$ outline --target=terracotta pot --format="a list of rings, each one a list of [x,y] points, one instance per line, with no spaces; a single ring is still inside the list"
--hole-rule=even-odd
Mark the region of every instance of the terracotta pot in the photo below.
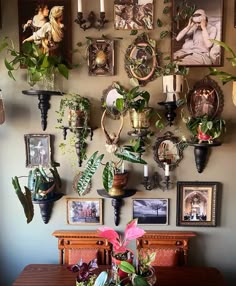
[[[129,110],[130,119],[132,128],[139,130],[143,129],[147,129],[150,127],[151,123],[150,123],[152,108],[146,107],[142,112],[138,112],[134,109]]]
[[[126,170],[124,173],[116,174],[114,174],[113,184],[111,189],[108,191],[109,195],[114,196],[120,196],[124,195],[125,191],[123,188],[125,187],[128,181],[128,173]]]

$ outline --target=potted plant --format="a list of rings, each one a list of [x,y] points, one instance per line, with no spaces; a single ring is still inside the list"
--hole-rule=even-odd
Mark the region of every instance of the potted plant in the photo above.
[[[57,170],[58,163],[53,163],[51,168],[49,168],[49,172],[46,171],[46,169],[40,166],[33,169],[29,171],[28,178],[28,182],[27,186],[24,186],[25,192],[22,191],[19,181],[19,177],[16,176],[12,178],[12,183],[18,197],[23,207],[25,215],[27,219],[27,223],[30,223],[32,220],[34,215],[33,204],[39,204],[40,206],[42,216],[45,223],[49,222],[52,206],[51,208],[51,204],[55,201],[61,198],[63,194],[57,192],[57,188],[61,188],[61,180],[59,174]]]
[[[89,128],[90,112],[91,105],[89,99],[85,97],[80,96],[79,94],[71,93],[64,95],[60,102],[60,106],[58,111],[56,111],[58,116],[57,121],[59,124],[58,128],[67,129],[71,131],[72,135],[69,144],[63,143],[60,144],[60,148],[66,153],[67,146],[75,148],[77,154],[79,158],[79,165],[81,166],[83,161],[87,158],[86,153],[87,144],[86,141],[89,134],[89,131],[92,132],[90,126]],[[67,119],[65,122],[65,118]]]
[[[27,80],[32,88],[36,83],[43,82],[44,84],[43,89],[54,89],[54,73],[59,72],[64,78],[68,79],[69,74],[69,70],[67,66],[63,63],[63,59],[59,56],[52,56],[45,53],[41,50],[39,46],[32,42],[26,42],[22,44],[20,51],[16,50],[13,43],[12,41],[11,44],[7,43],[7,51],[11,58],[9,61],[6,57],[5,60],[5,65],[8,71],[8,75],[15,80],[13,72],[17,70],[21,67],[27,67]]]
[[[150,127],[151,123],[150,121],[153,114],[153,108],[149,107],[150,95],[148,91],[143,90],[139,90],[140,86],[136,86],[127,91],[120,85],[116,82],[115,87],[117,91],[122,97],[116,99],[116,107],[121,114],[125,110],[129,110],[130,119],[132,128],[139,132],[139,131],[147,129]],[[162,128],[163,126],[159,120],[155,123],[157,128]],[[159,113],[158,116],[160,118]]]
[[[215,140],[219,138],[223,131],[225,131],[225,120],[224,120],[220,118],[210,118],[206,115],[203,116],[194,118],[194,117],[188,119],[186,123],[187,129],[191,132],[193,136],[192,141],[196,143],[201,143],[206,142],[210,144],[212,144]]]

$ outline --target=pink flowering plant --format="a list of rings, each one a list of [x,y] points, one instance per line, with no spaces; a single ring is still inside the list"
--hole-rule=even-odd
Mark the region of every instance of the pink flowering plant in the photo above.
[[[129,222],[126,226],[124,233],[124,237],[122,239],[122,236],[117,233],[113,228],[105,226],[103,227],[98,228],[98,236],[101,237],[106,238],[113,246],[113,252],[115,256],[119,255],[120,254],[126,253],[130,250],[127,247],[129,243],[133,240],[138,238],[144,235],[145,231],[137,226],[138,219],[133,219],[133,220]]]

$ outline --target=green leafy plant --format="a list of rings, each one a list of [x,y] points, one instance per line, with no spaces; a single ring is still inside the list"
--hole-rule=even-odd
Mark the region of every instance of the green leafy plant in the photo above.
[[[114,174],[122,173],[120,168],[123,160],[133,163],[147,164],[140,156],[121,147],[118,147],[112,155],[118,158],[118,161],[112,160],[109,161],[104,164],[103,165],[102,161],[104,157],[104,154],[98,154],[98,151],[94,152],[88,160],[81,176],[78,182],[77,189],[79,195],[83,195],[90,183],[93,176],[97,170],[100,165],[104,166],[102,178],[103,178],[103,186],[107,192],[112,186],[114,178]]]
[[[223,85],[231,81],[236,81],[236,75],[219,70],[217,68],[211,67],[210,68],[210,75],[217,76],[218,76],[221,81],[222,81]],[[213,40],[210,40],[214,43],[219,45],[225,49],[231,56],[226,58],[231,64],[234,67],[236,67],[236,54],[229,45],[221,41],[211,39]]]
[[[80,96],[79,94],[73,93],[68,94],[64,95],[60,102],[59,110],[56,111],[57,115],[58,128],[62,129],[66,126],[69,126],[72,132],[70,138],[65,142],[60,143],[59,147],[63,152],[63,154],[70,153],[75,153],[75,145],[78,140],[78,147],[79,151],[80,163],[87,159],[87,153],[86,155],[87,145],[86,141],[89,134],[89,128],[90,110],[91,106],[90,101],[88,98]],[[65,117],[67,120],[69,116],[69,121],[65,121]]]
[[[28,176],[28,185],[24,186],[25,192],[23,192],[19,182],[19,178],[23,178],[16,176],[12,178],[12,183],[16,193],[23,207],[25,215],[27,219],[27,223],[30,223],[32,221],[34,214],[33,204],[32,201],[38,201],[36,200],[45,201],[52,198],[56,194],[56,189],[61,187],[61,180],[59,174],[56,167],[60,165],[54,162],[51,168],[49,168],[49,172],[46,172],[46,169],[41,166],[29,171]]]
[[[163,58],[163,60],[164,64],[159,66],[159,69],[157,69],[156,73],[158,77],[162,76],[171,75],[175,74],[180,75],[186,76],[188,74],[189,70],[189,68],[184,67],[186,66],[178,65],[176,61],[172,61],[170,56],[167,56]]]
[[[13,73],[21,67],[26,67],[31,76],[32,82],[37,82],[42,80],[43,78],[48,76],[54,72],[58,71],[62,76],[68,79],[69,74],[69,70],[67,66],[63,63],[63,59],[59,56],[52,56],[42,52],[42,51],[37,45],[32,42],[27,42],[23,43],[19,51],[15,48],[14,44],[11,40],[11,44],[5,44],[5,48],[7,48],[7,53],[10,55],[11,59],[5,58],[5,65],[8,71],[9,77],[15,80],[14,74]]]
[[[225,126],[225,120],[218,118],[210,118],[206,115],[203,116],[194,118],[194,117],[188,119],[186,123],[187,129],[191,132],[193,136],[193,140],[199,142],[204,142],[206,141],[210,143],[214,141],[215,139],[219,138],[222,133],[226,130]]]

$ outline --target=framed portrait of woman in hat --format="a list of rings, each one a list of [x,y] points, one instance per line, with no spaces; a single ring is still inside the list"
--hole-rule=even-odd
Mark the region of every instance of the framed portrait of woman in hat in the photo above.
[[[28,41],[33,42],[41,48],[46,53],[53,55],[62,56],[66,62],[71,63],[71,52],[72,48],[71,33],[71,0],[50,0],[46,1],[30,0],[18,0],[19,31],[19,47],[24,42]]]
[[[211,40],[215,40],[222,41],[223,6],[223,0],[212,0],[204,1],[206,0],[188,1],[177,0],[173,2],[173,13],[174,21],[172,21],[172,45],[172,59],[180,65],[189,66],[222,66],[222,48]]]

